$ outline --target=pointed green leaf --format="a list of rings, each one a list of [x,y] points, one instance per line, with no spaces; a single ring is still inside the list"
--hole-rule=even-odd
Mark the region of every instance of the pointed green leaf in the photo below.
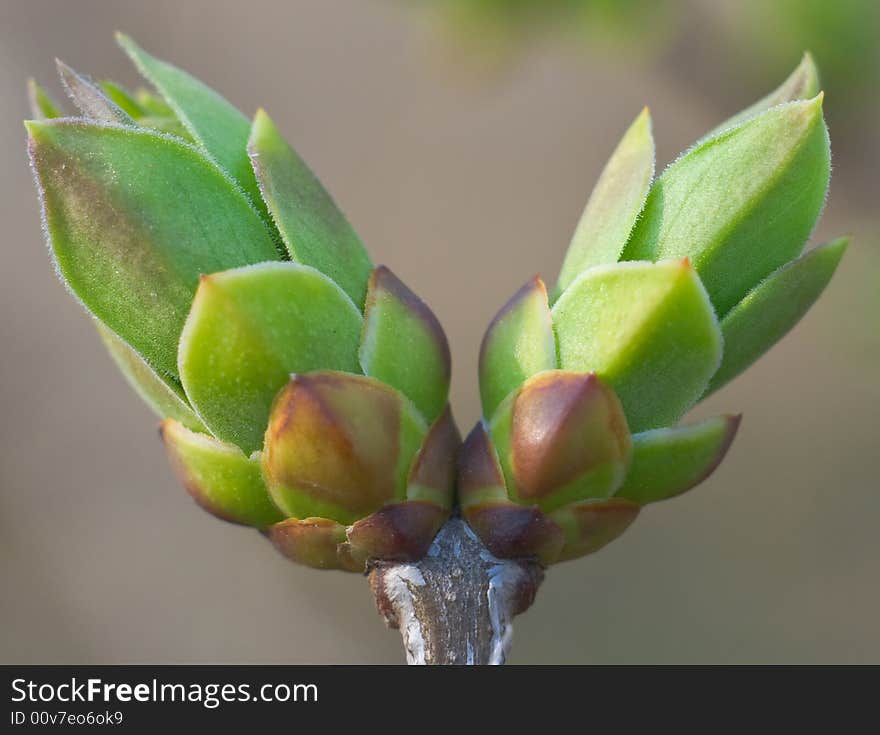
[[[556,345],[546,289],[540,278],[536,276],[521,288],[496,315],[490,324],[482,340],[479,361],[479,377],[483,416],[490,420],[496,409],[504,398],[534,374],[557,367]]]
[[[121,85],[109,80],[104,80],[99,83],[99,87],[107,97],[134,119],[137,120],[147,114],[146,110],[141,106],[128,90]]]
[[[96,320],[97,329],[109,353],[129,384],[159,417],[173,419],[194,431],[208,432],[191,408],[181,386],[175,379],[162,377],[146,363],[140,355],[105,326]]]
[[[444,332],[433,312],[388,269],[380,265],[370,278],[359,357],[364,374],[378,379],[397,389],[412,401],[428,422],[433,423],[447,405],[451,370],[451,362],[448,343]]]
[[[225,99],[209,87],[182,70],[147,53],[125,34],[117,33],[117,41],[141,73],[159,92],[194,139],[245,191],[263,215],[264,206],[247,155],[246,146],[250,128],[249,120]]]
[[[235,446],[221,442],[205,434],[193,432],[174,420],[165,420],[160,430],[172,466],[181,482],[196,502],[207,511],[227,521],[262,528],[283,520],[285,516],[273,505],[261,475],[260,456],[247,457]]]
[[[50,119],[63,116],[63,114],[60,108],[51,97],[34,79],[30,78],[27,82],[27,89],[30,108],[33,118],[39,120]]]
[[[180,341],[179,365],[182,384],[195,410],[214,435],[223,440],[233,442],[247,452],[261,449],[272,400],[293,373],[304,373],[321,369],[358,372],[357,354],[362,322],[361,314],[339,287],[315,269],[291,263],[266,263],[202,277]]]
[[[613,263],[617,261],[644,205],[654,173],[655,155],[649,110],[645,108],[628,129],[609,159],[587,203],[568,249],[554,294],[557,298],[587,267]]]
[[[276,225],[293,260],[318,269],[340,285],[359,307],[363,306],[372,264],[363,244],[320,182],[283,137],[265,111],[261,109],[256,114],[247,147],[251,162],[262,194]]]
[[[673,424],[690,408],[703,392],[721,360],[722,342],[716,318],[704,288],[689,263],[685,260],[656,263],[625,263],[589,269],[564,293],[551,311],[557,336],[561,369],[579,372],[594,372],[614,389],[622,402],[631,431],[636,432]]]
[[[138,125],[145,128],[168,134],[173,135],[188,143],[194,143],[190,135],[180,122],[176,117],[155,117],[150,115],[146,115],[138,119]]]
[[[142,107],[145,115],[157,117],[175,117],[175,112],[162,97],[143,87],[138,87],[134,93],[134,98],[138,105]]]
[[[643,504],[664,500],[689,490],[707,478],[721,462],[732,442],[740,422],[740,416],[721,416],[691,426],[651,430],[633,436],[633,456],[631,468],[623,484],[614,495]]]
[[[133,119],[104,93],[100,87],[84,76],[80,74],[59,59],[55,60],[60,79],[69,97],[85,118],[99,122],[115,123],[132,126],[135,124]]]
[[[654,260],[689,257],[703,281],[719,316],[723,316],[759,281],[799,254],[823,206],[829,178],[830,150],[819,97],[808,101],[794,102],[771,109],[748,122],[694,148],[667,169],[653,185],[643,213],[624,252],[624,260]]]
[[[554,562],[561,562],[594,553],[621,535],[635,520],[641,509],[639,505],[625,499],[612,497],[604,500],[590,500],[572,504],[557,510],[549,515],[549,520],[558,526],[564,533],[564,545]]]
[[[720,366],[708,386],[706,394],[712,393],[746,369],[793,328],[821,294],[833,275],[848,244],[848,238],[841,238],[816,248],[770,275],[750,292],[721,320],[721,328],[724,339],[724,355]]]
[[[159,97],[142,88],[131,93],[123,87],[111,81],[102,81],[100,86],[107,96],[134,118],[138,125],[174,135],[187,142],[196,144],[196,142],[174,113],[172,109]]]
[[[200,274],[277,258],[277,250],[263,222],[234,184],[198,151],[182,142],[143,130],[74,120],[27,122],[31,160],[41,192],[47,232],[61,276],[86,307],[162,374],[177,377],[177,344]]]
[[[731,117],[707,134],[704,139],[713,137],[724,131],[737,126],[773,107],[788,102],[814,98],[820,91],[819,74],[812,57],[809,53],[805,53],[800,63],[785,81],[781,85],[757,102]]]

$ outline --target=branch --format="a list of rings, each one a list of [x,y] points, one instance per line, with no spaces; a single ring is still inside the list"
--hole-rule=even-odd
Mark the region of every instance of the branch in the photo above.
[[[441,529],[424,558],[416,563],[376,562],[368,575],[379,611],[389,626],[400,629],[409,664],[503,664],[511,645],[513,617],[529,608],[544,576],[541,567],[532,560],[501,560],[492,555],[461,518],[453,517]]]

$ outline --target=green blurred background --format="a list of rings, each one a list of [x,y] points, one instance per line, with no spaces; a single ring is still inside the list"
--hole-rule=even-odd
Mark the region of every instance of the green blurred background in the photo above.
[[[38,208],[24,149],[25,79],[32,75],[55,91],[53,57],[58,56],[82,71],[132,84],[138,79],[112,41],[112,31],[122,28],[159,56],[176,62],[214,86],[248,114],[263,104],[336,196],[380,263],[387,263],[432,306],[447,329],[454,355],[453,407],[464,431],[478,418],[476,355],[484,326],[509,295],[535,271],[553,280],[583,204],[617,138],[644,104],[652,106],[660,168],[709,128],[777,85],[809,47],[824,73],[835,167],[828,204],[814,242],[851,232],[855,240],[828,292],[798,328],[754,367],[693,414],[744,411],[741,431],[723,467],[697,491],[646,511],[623,538],[595,555],[551,569],[535,606],[517,623],[512,663],[876,662],[880,659],[880,483],[877,478],[880,345],[880,214],[877,210],[879,4],[870,0],[691,1],[537,0],[225,0],[77,1],[0,0],[0,410],[0,660],[4,663],[270,662],[281,663],[401,662],[399,635],[382,627],[363,579],[299,568],[282,559],[258,534],[218,522],[195,507],[170,475],[152,416],[129,390],[100,346],[89,319],[56,281],[40,236]]]

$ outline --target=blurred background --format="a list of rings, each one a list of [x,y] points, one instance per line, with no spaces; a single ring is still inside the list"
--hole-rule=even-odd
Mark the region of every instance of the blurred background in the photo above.
[[[878,480],[880,385],[880,215],[877,208],[880,5],[872,0],[687,1],[611,0],[227,0],[77,1],[0,0],[0,582],[0,660],[4,663],[401,663],[400,636],[382,627],[365,582],[354,575],[310,571],[287,562],[255,532],[221,523],[198,509],[173,479],[156,433],[157,421],[128,388],[104,352],[89,319],[56,281],[41,237],[38,207],[24,148],[25,80],[31,75],[62,97],[54,76],[54,56],[96,77],[137,84],[136,74],[111,39],[116,28],[210,83],[249,115],[262,104],[340,202],[379,263],[386,263],[432,306],[447,330],[454,356],[453,407],[464,432],[478,417],[476,358],[482,331],[497,308],[534,272],[554,280],[581,208],[618,137],[645,103],[653,110],[659,169],[708,129],[776,86],[811,48],[823,73],[835,166],[831,194],[813,242],[852,232],[854,242],[827,293],[793,333],[749,371],[694,412],[695,419],[720,412],[745,412],[740,434],[720,470],[695,492],[647,510],[624,537],[596,555],[552,568],[534,607],[518,620],[511,663],[851,663],[880,661],[880,484]]]

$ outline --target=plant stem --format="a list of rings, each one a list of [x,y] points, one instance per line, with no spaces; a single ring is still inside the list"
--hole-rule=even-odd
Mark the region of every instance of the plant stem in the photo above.
[[[409,664],[504,664],[512,638],[512,618],[531,606],[543,576],[543,569],[533,560],[501,560],[492,555],[461,518],[456,516],[447,521],[436,537],[425,557],[416,563],[376,562],[368,575],[379,611],[389,626],[400,629]]]

